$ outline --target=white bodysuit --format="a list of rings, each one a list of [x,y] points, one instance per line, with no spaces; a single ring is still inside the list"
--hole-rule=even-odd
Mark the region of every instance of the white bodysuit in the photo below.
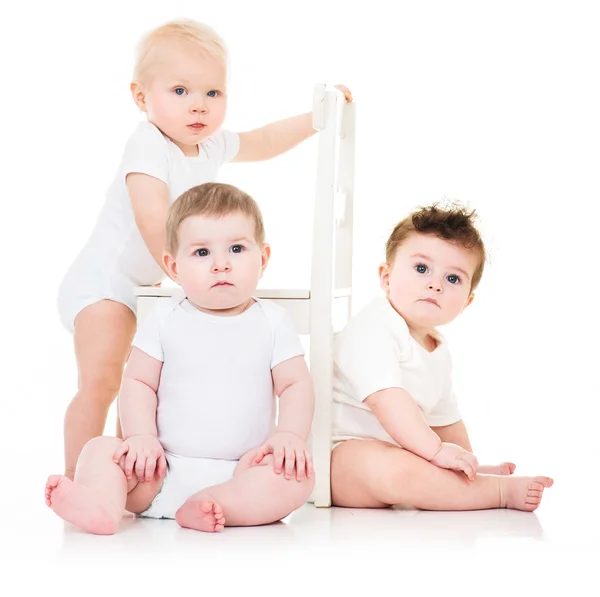
[[[430,353],[411,336],[407,323],[384,296],[374,300],[348,322],[344,330],[336,336],[334,358],[334,386],[333,423],[334,447],[346,439],[376,439],[398,444],[385,430],[374,414],[364,402],[372,393],[389,388],[401,388],[407,391],[420,407],[429,426],[446,426],[459,421],[461,416],[452,387],[452,367],[451,356],[444,338],[437,332],[438,346]]]
[[[263,444],[274,433],[276,409],[272,369],[286,360],[305,354],[290,317],[283,308],[269,301],[260,299],[243,313],[230,317],[211,315],[197,309],[186,299],[165,299],[140,325],[132,344],[152,357],[163,362],[158,389],[157,424],[158,438],[165,451],[168,469],[161,491],[143,516],[158,518],[174,518],[175,512],[189,496],[209,486],[222,483],[230,479],[240,457]]]
[[[153,285],[165,279],[164,272],[154,260],[144,242],[135,221],[132,207],[126,184],[126,176],[130,173],[144,173],[165,182],[169,190],[169,202],[173,202],[184,192],[197,185],[215,180],[219,167],[237,155],[240,140],[237,133],[222,130],[200,143],[198,157],[186,157],[179,147],[164,135],[151,123],[145,121],[139,123],[127,143],[115,178],[107,193],[107,197],[88,241],[66,274],[59,288],[58,299],[59,315],[64,326],[72,332],[75,317],[85,307],[104,299],[109,299],[125,304],[136,314],[136,298],[133,292],[135,285]]]

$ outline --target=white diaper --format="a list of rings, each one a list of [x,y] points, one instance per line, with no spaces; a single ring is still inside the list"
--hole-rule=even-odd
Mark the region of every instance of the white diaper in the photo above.
[[[59,287],[57,303],[60,320],[65,328],[72,333],[74,329],[74,321],[79,312],[88,306],[105,299],[116,301],[127,306],[136,314],[137,298],[134,293],[136,283],[120,274],[107,272],[93,264],[83,262],[80,258],[71,267],[63,279]]]
[[[367,438],[355,436],[347,436],[337,435],[332,437],[332,447],[331,449],[332,453],[335,448],[349,440],[358,440],[371,439]]]
[[[190,496],[208,487],[223,483],[233,478],[233,472],[238,462],[237,460],[227,460],[203,458],[189,458],[165,452],[167,463],[167,472],[161,489],[148,509],[138,515],[141,517],[174,519],[176,511]]]

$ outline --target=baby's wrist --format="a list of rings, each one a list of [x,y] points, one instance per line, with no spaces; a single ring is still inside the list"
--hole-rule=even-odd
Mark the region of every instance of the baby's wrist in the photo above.
[[[123,441],[126,441],[135,437],[150,436],[154,438],[157,438],[157,434],[152,432],[137,432],[139,433],[135,433],[124,435]]]
[[[444,445],[443,442],[440,442],[440,444],[436,451],[435,452],[431,457],[427,459],[430,462],[432,462],[439,454],[443,448]]]
[[[274,434],[281,433],[288,433],[294,435],[299,438],[303,441],[306,441],[304,437],[299,433],[295,431],[287,429],[276,429]]]

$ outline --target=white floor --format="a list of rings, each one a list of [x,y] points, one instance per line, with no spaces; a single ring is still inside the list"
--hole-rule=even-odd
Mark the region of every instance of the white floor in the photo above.
[[[2,559],[11,563],[6,571],[18,578],[21,587],[47,585],[49,575],[67,583],[60,592],[79,596],[83,582],[87,588],[85,594],[101,594],[128,586],[156,595],[181,586],[248,588],[248,583],[261,582],[261,594],[275,594],[288,582],[287,594],[313,582],[324,591],[341,590],[348,594],[361,593],[360,586],[392,588],[395,582],[414,589],[409,594],[430,594],[423,583],[431,589],[438,582],[447,594],[480,594],[484,582],[487,594],[505,594],[510,584],[518,580],[521,589],[513,594],[524,595],[533,590],[566,585],[584,595],[600,594],[594,574],[598,564],[599,511],[594,505],[598,482],[580,477],[574,470],[554,473],[560,481],[547,493],[537,513],[502,510],[467,512],[427,512],[410,509],[379,510],[317,509],[308,504],[281,523],[258,528],[226,528],[222,534],[212,535],[181,529],[175,522],[125,518],[118,535],[107,537],[89,536],[57,518],[43,503],[42,494],[45,471],[37,470],[17,493],[10,496],[1,534],[10,551],[4,549]]]

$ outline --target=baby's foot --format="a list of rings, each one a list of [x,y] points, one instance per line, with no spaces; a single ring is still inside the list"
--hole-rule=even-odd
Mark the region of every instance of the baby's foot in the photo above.
[[[480,465],[477,470],[477,473],[484,474],[490,474],[506,476],[511,475],[514,473],[516,466],[514,463],[509,462],[505,462],[498,465]]]
[[[176,513],[176,521],[180,526],[206,532],[218,532],[222,531],[225,525],[225,518],[223,514],[222,507],[209,498],[190,498],[182,505]]]
[[[532,512],[538,508],[541,502],[543,491],[553,485],[553,479],[544,476],[530,477],[512,477],[499,477],[500,489],[500,508],[508,508]]]
[[[85,486],[76,484],[68,478],[62,475],[52,475],[47,480],[45,490],[45,502],[61,518],[79,527],[84,531],[96,534],[114,534],[118,527],[119,519],[111,512],[111,508],[91,489]]]

